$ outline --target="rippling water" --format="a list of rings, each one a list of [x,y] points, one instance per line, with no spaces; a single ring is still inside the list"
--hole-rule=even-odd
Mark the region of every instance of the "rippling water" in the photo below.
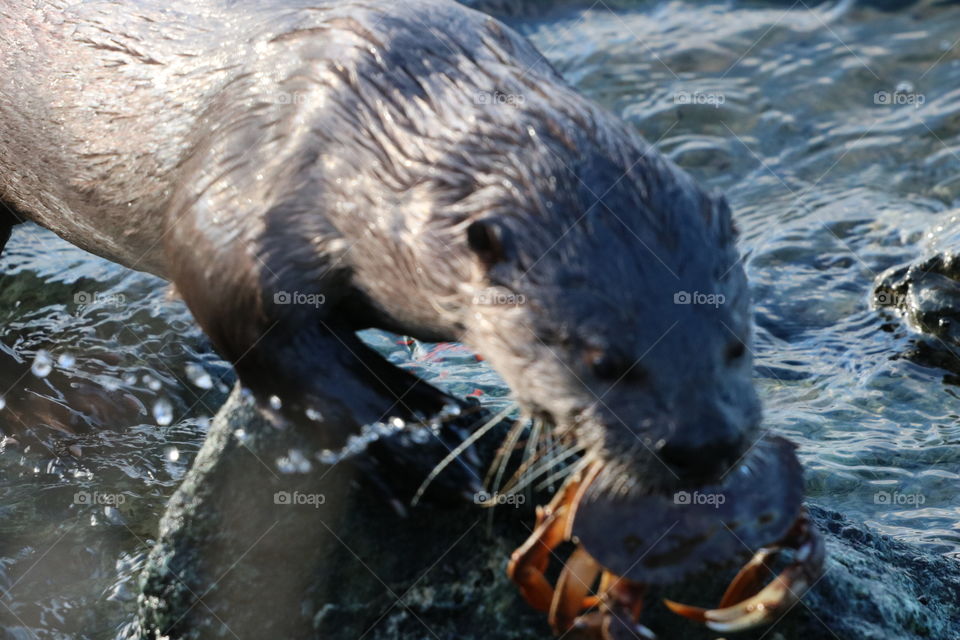
[[[951,555],[960,552],[960,508],[956,499],[960,467],[960,397],[940,372],[894,358],[912,337],[869,305],[872,281],[881,270],[919,255],[924,233],[957,204],[960,186],[960,9],[947,7],[881,12],[841,3],[810,9],[755,3],[633,2],[614,13],[601,4],[514,22],[577,87],[636,125],[658,147],[705,182],[727,193],[737,218],[756,303],[757,380],[766,406],[766,424],[799,442],[813,499],[905,540]],[[18,228],[0,263],[0,391],[5,402],[0,429],[9,436],[0,453],[0,575],[2,638],[110,638],[131,615],[135,577],[165,503],[202,441],[206,424],[233,379],[228,367],[214,355],[182,304],[168,296],[163,283],[84,254],[37,228]],[[502,405],[506,391],[496,377],[470,353],[454,345],[408,345],[394,336],[369,331],[365,337],[395,360],[460,394]],[[39,350],[61,359],[44,378],[30,371]]]

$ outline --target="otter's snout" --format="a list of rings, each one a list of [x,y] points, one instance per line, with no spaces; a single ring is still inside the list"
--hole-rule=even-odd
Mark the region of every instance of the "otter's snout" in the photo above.
[[[696,443],[676,438],[662,442],[655,452],[665,464],[669,465],[679,477],[714,478],[722,476],[742,456],[744,449],[744,439],[738,434],[731,434],[730,436],[720,437]]]

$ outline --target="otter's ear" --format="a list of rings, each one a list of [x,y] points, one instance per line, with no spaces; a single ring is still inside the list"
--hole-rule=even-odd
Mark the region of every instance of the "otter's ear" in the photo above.
[[[470,248],[484,265],[488,268],[505,261],[509,258],[509,244],[508,231],[500,224],[492,220],[477,220],[471,223],[467,229],[467,241]]]

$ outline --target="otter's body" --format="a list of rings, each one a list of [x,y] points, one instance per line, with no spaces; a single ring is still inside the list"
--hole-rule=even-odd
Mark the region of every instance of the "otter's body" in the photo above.
[[[708,478],[745,449],[759,422],[759,407],[750,379],[748,299],[728,208],[655,152],[630,127],[569,88],[530,43],[495,20],[449,1],[167,0],[10,0],[0,11],[0,204],[94,253],[171,280],[211,339],[257,396],[300,416],[313,407],[339,440],[367,421],[432,412],[451,399],[366,349],[354,332],[377,326],[428,340],[463,340],[483,354],[504,377],[527,412],[577,432],[585,446],[650,479],[647,487],[673,487],[681,478]],[[675,304],[682,291],[721,295],[724,305]]]

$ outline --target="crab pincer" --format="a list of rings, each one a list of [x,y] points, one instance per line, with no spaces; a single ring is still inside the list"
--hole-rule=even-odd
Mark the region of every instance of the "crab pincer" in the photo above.
[[[735,632],[775,622],[794,606],[821,575],[825,554],[822,538],[816,534],[808,515],[804,510],[789,534],[780,544],[759,550],[734,578],[716,609],[704,609],[665,600],[665,604],[677,614],[705,624],[711,629],[721,632]],[[795,549],[795,560],[790,564],[765,587],[760,588],[765,577],[773,574],[772,563],[787,548]]]

